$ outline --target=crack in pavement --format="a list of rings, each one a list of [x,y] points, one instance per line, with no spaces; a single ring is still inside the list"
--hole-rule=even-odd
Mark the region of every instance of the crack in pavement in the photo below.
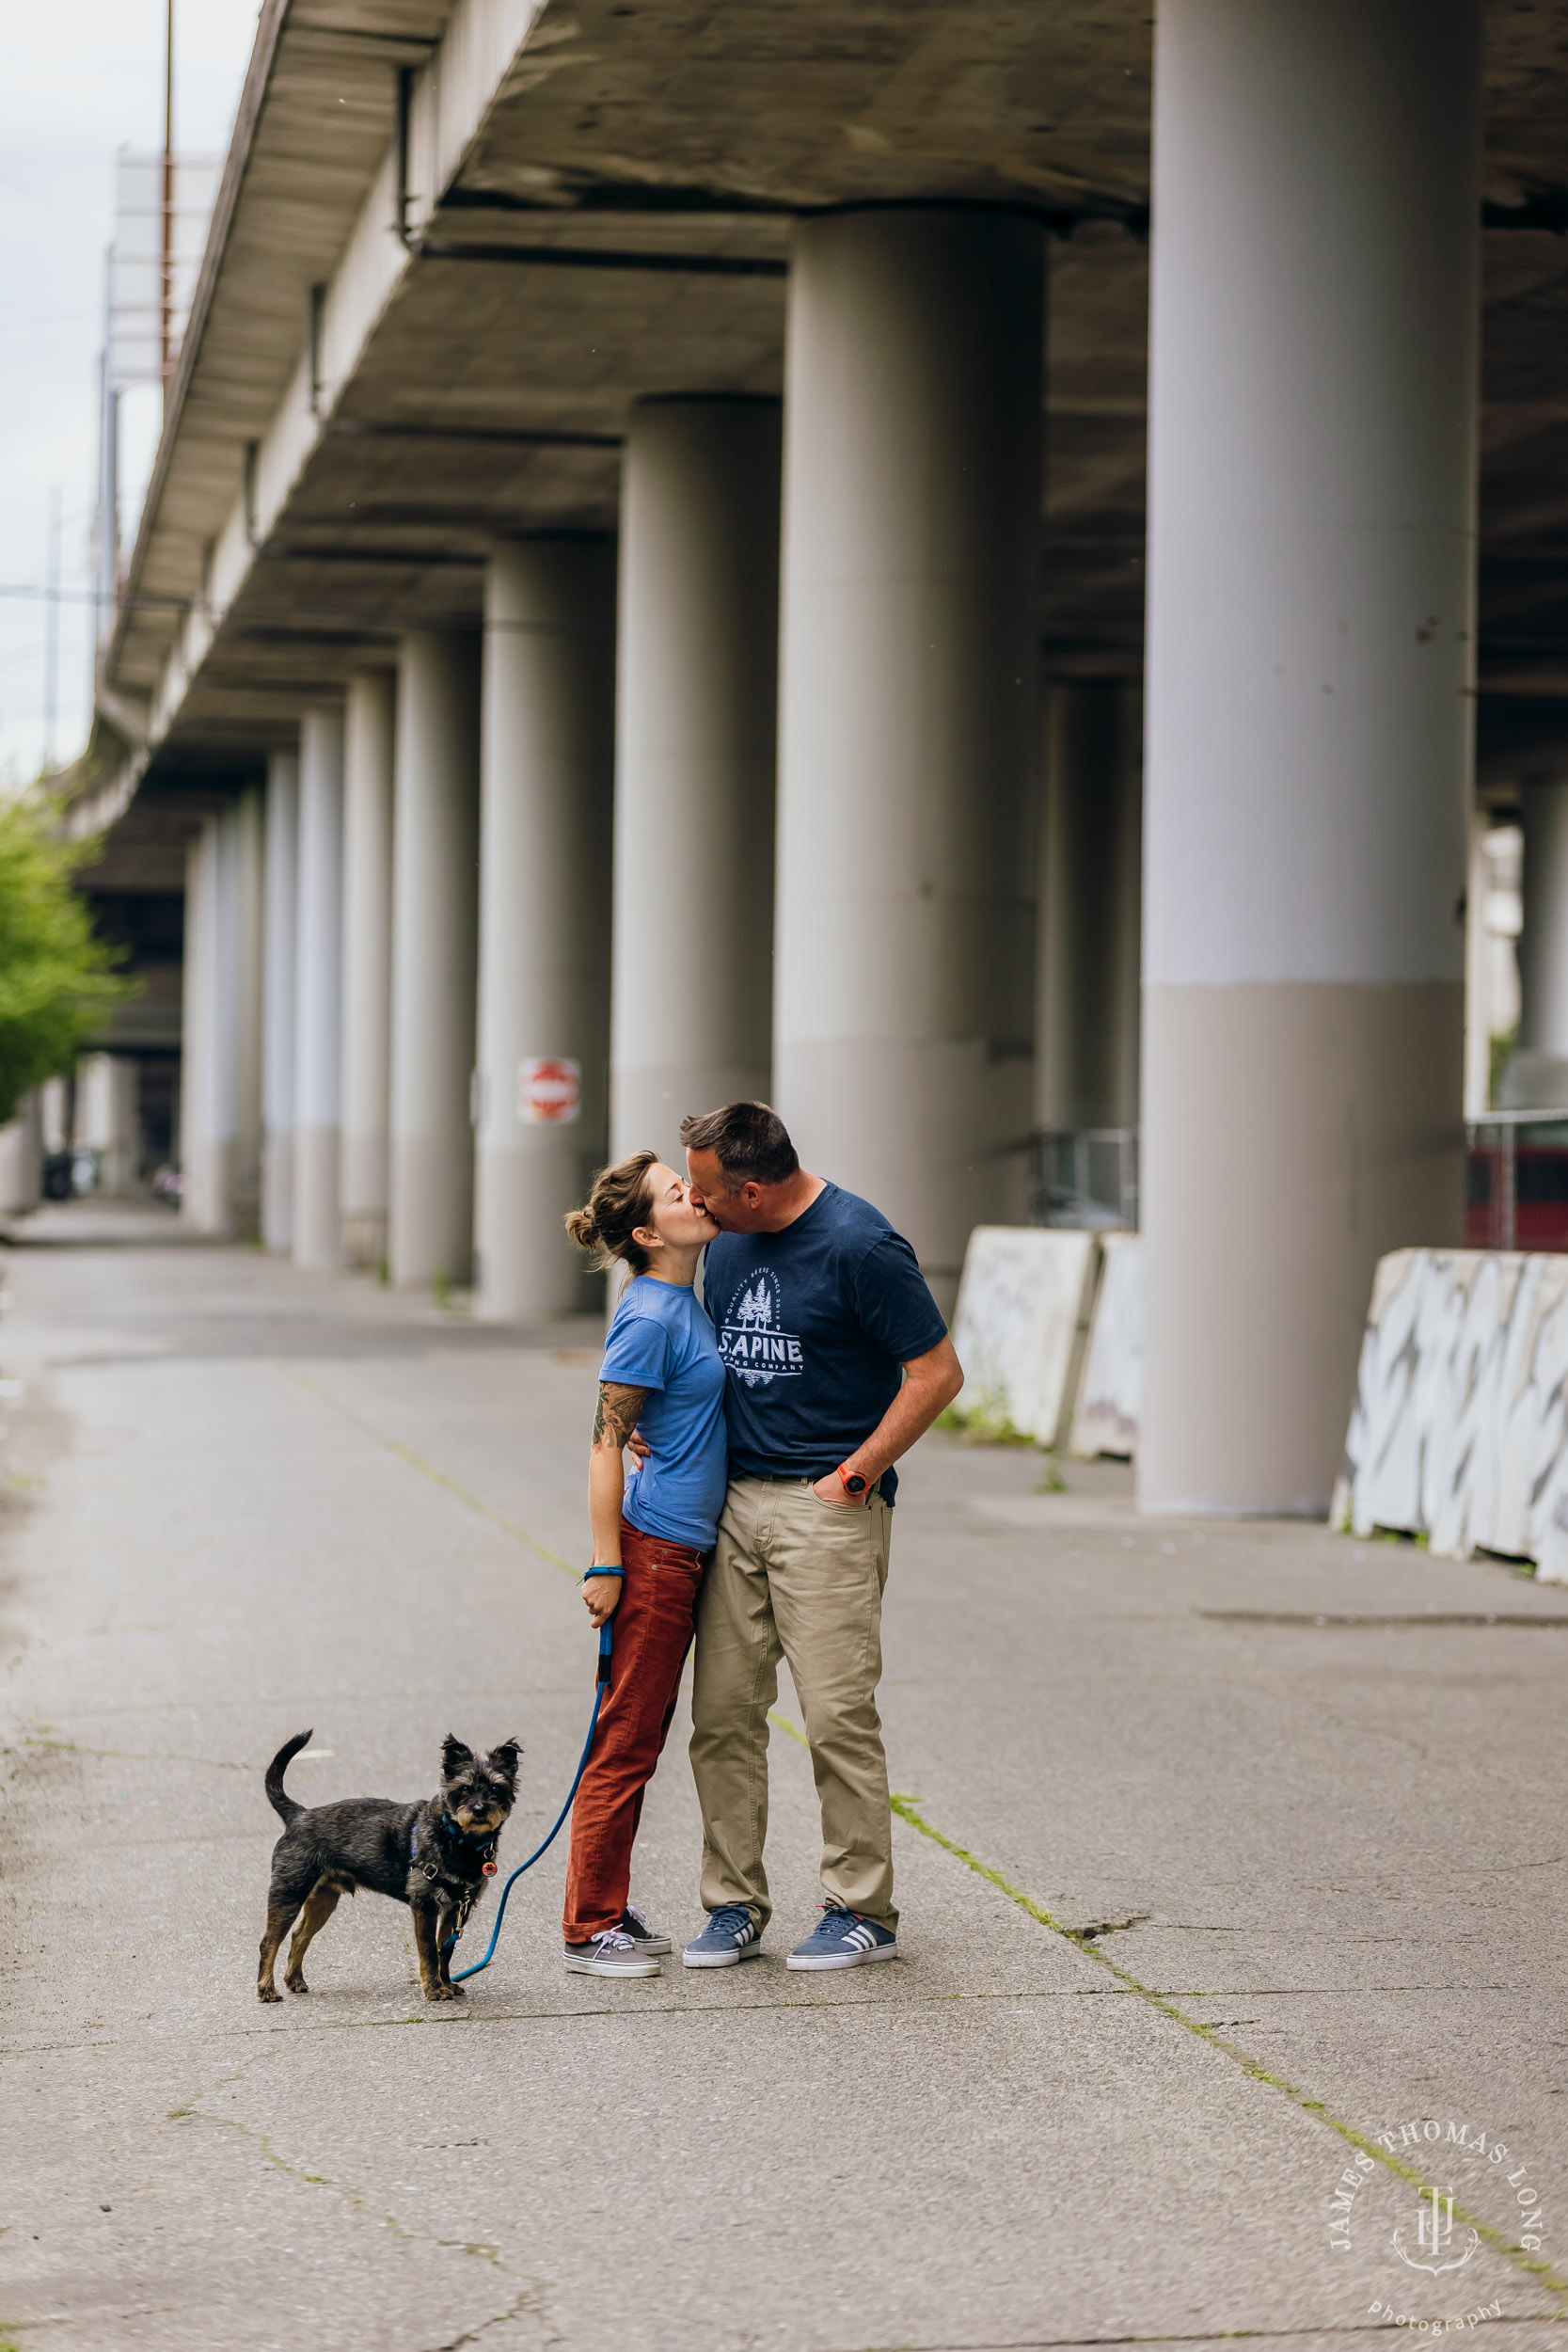
[[[1347,2337],[1386,2332],[1408,2335],[1414,2331],[1408,2322],[1402,2328],[1397,2319],[1355,2322],[1325,2323],[1285,2328],[1211,2329],[1196,2333],[1171,2332],[1130,2333],[916,2344],[907,2342],[895,2348],[867,2345],[838,2347],[836,2352],[1094,2352],[1094,2347],[1151,2344],[1203,2344],[1246,2341],[1287,2343],[1327,2337]],[[1560,2326],[1560,2314],[1555,2313],[1489,2313],[1465,2322],[1466,2332],[1496,2326]]]
[[[166,2122],[198,2122],[234,2133],[259,2150],[265,2163],[297,2184],[326,2187],[356,2215],[389,2231],[402,2243],[451,2251],[483,2262],[518,2289],[506,2308],[424,2352],[456,2352],[494,2328],[531,2317],[546,2345],[563,2341],[546,2312],[546,2282],[517,2271],[492,2242],[451,2238],[407,2227],[393,2213],[377,2209],[364,2190],[324,2174],[306,2171],[278,2153],[269,2135],[234,2118],[214,2117],[204,2110],[202,2100],[245,2080],[252,2067],[279,2053],[273,2049],[256,2054],[237,2070],[197,2094],[187,2106],[169,2111]]]
[[[245,2038],[290,2039],[341,2032],[377,2031],[413,2027],[443,2030],[609,2018],[638,2025],[645,2019],[821,2010],[925,2013],[973,2005],[1026,2001],[1033,2004],[1140,1997],[1132,1984],[1032,1986],[974,1991],[929,1992],[908,1996],[859,1995],[844,1997],[824,1994],[769,1999],[736,1999],[710,2007],[692,2001],[640,1999],[635,2006],[608,2003],[569,2009],[455,2009],[444,2014],[407,2013],[393,2017],[314,2018],[223,2029]],[[1222,1991],[1151,1987],[1144,1990],[1165,2001],[1352,1998],[1503,1992],[1518,1989],[1493,1985],[1398,1985],[1361,1987],[1246,1987]],[[19,2058],[46,2054],[70,2054],[132,2046],[119,2036],[102,2041],[61,2040],[39,2043],[12,2042],[10,2054]],[[1208,2020],[1207,2025],[1262,2022]]]

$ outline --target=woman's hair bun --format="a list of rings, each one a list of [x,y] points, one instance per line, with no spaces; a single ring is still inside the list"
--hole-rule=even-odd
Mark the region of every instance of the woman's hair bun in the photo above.
[[[651,1149],[638,1152],[596,1174],[589,1201],[566,1214],[564,1221],[568,1237],[585,1251],[594,1252],[600,1264],[614,1257],[625,1261],[635,1275],[647,1269],[648,1256],[633,1237],[636,1230],[649,1223],[652,1211],[648,1172],[657,1163],[657,1155]]]

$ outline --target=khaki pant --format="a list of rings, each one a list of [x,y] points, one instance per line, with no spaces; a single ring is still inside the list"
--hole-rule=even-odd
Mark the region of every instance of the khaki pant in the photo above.
[[[889,1559],[891,1510],[878,1496],[864,1509],[823,1503],[808,1482],[733,1479],[697,1609],[691,1761],[705,1828],[701,1899],[705,1909],[744,1903],[765,1928],[771,1910],[763,1861],[768,1818],[768,1713],[776,1696],[778,1661],[787,1661],[803,1712],[822,1816],[821,1883],[827,1899],[895,1931],[891,1822],[886,1765],[875,1693],[881,1673],[880,1613]]]

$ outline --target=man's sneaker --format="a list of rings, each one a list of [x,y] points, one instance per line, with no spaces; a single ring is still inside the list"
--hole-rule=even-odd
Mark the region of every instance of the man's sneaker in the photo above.
[[[621,1932],[629,1938],[643,1954],[651,1958],[670,1954],[673,1949],[672,1938],[653,1927],[644,1915],[636,1907],[627,1902],[619,1924]]]
[[[634,1942],[633,1938],[617,1928],[599,1931],[583,1944],[564,1944],[564,1963],[567,1972],[616,1978],[658,1976],[661,1972],[657,1958],[651,1957]]]
[[[728,1905],[711,1911],[705,1930],[685,1947],[682,1957],[687,1968],[724,1968],[760,1954],[761,1936],[747,1906]]]
[[[809,1937],[787,1955],[786,1967],[799,1970],[842,1969],[897,1957],[896,1937],[889,1931],[850,1911],[825,1904],[821,1920]]]

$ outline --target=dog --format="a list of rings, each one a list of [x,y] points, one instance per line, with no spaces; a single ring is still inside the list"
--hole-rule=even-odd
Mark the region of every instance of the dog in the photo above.
[[[499,1836],[514,1806],[520,1746],[511,1738],[482,1756],[450,1733],[442,1745],[440,1790],[423,1804],[356,1797],[307,1809],[287,1794],[283,1783],[287,1766],[314,1735],[308,1730],[286,1741],[265,1772],[265,1794],[286,1826],[274,1850],[265,1931],[261,1943],[257,1997],[267,2003],[281,1999],[274,1979],[276,1960],[284,1938],[298,1916],[285,1973],[287,1990],[299,1995],[309,1991],[302,1971],[305,1954],[344,1894],[365,1887],[409,1905],[412,1915],[423,1995],[430,2003],[462,1998],[464,1988],[450,1981],[451,1948],[496,1866]]]

